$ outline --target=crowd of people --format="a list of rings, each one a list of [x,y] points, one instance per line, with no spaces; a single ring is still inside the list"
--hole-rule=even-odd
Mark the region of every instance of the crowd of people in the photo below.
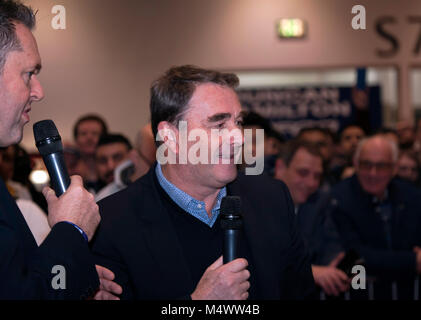
[[[39,194],[29,179],[31,159],[19,144],[32,102],[40,101],[45,96],[37,75],[41,68],[41,60],[32,31],[36,19],[31,9],[14,0],[0,1],[0,29],[8,36],[0,39],[0,254],[0,274],[4,280],[0,285],[1,299],[213,299],[298,299],[419,300],[421,264],[421,228],[419,174],[419,161],[421,157],[421,122],[414,128],[399,122],[395,129],[384,128],[370,134],[357,124],[346,125],[338,134],[319,127],[303,128],[294,139],[287,141],[272,126],[270,121],[251,111],[243,111],[236,92],[239,82],[237,75],[187,65],[172,67],[151,84],[150,123],[140,129],[135,143],[120,133],[110,133],[105,120],[95,114],[83,115],[74,126],[74,143],[65,143],[64,156],[72,180],[68,190],[58,198],[48,186]],[[227,195],[241,198],[242,229],[239,239],[239,257],[224,264],[222,247],[221,202]],[[247,128],[255,135],[249,147],[256,160],[264,162],[264,172],[258,175],[248,175],[246,170],[254,164],[238,164],[235,159],[236,143],[242,144]],[[223,129],[216,145],[218,162],[181,162],[183,147],[213,156],[215,145],[210,143],[211,132]],[[65,266],[68,281],[65,292],[52,286],[52,266]],[[207,137],[199,149],[193,140],[182,141],[182,135],[168,134],[181,131],[180,121],[188,123],[187,133],[202,132]],[[178,162],[164,162],[156,156],[161,147]],[[258,145],[258,129],[264,129],[263,146]],[[353,266],[362,266],[363,274],[355,274]],[[354,280],[358,275],[359,285],[355,286]]]
[[[417,133],[420,129],[421,120],[417,127],[404,131],[391,128],[382,128],[368,134],[357,124],[346,125],[337,135],[324,128],[304,128],[293,140],[286,142],[278,141],[282,148],[278,154],[265,153],[265,173],[286,183],[289,189],[295,208],[297,223],[308,246],[312,259],[312,270],[315,281],[322,290],[321,297],[338,296],[348,299],[419,299],[419,277],[421,262],[419,247],[421,240],[420,232],[421,218],[419,211],[420,188],[419,183],[419,160],[421,156],[418,147]],[[368,290],[353,290],[350,286],[353,275],[343,262],[350,261],[351,257],[354,264],[360,263],[366,268]],[[252,117],[246,117],[245,128],[262,128],[263,118],[256,122],[257,114]]]
[[[284,182],[288,188],[293,204],[298,227],[310,254],[312,273],[322,299],[334,296],[350,299],[410,299],[418,295],[418,274],[421,270],[421,238],[417,232],[421,226],[421,218],[418,212],[419,170],[418,128],[405,132],[405,138],[400,136],[401,131],[390,128],[383,128],[369,135],[357,124],[347,125],[337,134],[320,127],[305,128],[292,140],[285,140],[280,132],[276,131],[268,120],[253,111],[244,113],[242,129],[264,129],[264,175]],[[106,121],[97,115],[83,115],[74,126],[74,145],[67,143],[64,152],[67,166],[71,175],[79,175],[83,178],[84,186],[94,195],[97,202],[124,189],[155,166],[156,147],[150,123],[141,129],[134,147],[125,135],[108,133]],[[47,220],[45,198],[37,192],[28,178],[31,170],[31,161],[24,149],[17,144],[0,150],[0,173],[10,192],[15,199],[39,245],[50,231]],[[366,268],[370,286],[366,291],[352,290],[350,285],[353,275],[340,264],[351,253],[358,252],[357,256]],[[245,168],[238,166],[240,173]]]

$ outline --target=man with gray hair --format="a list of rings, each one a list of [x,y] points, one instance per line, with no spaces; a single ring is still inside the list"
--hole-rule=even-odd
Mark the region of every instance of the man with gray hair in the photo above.
[[[103,290],[105,285],[110,289],[115,288],[119,294],[121,288],[111,281],[114,275],[109,270],[95,265],[89,250],[88,243],[92,238],[100,220],[99,212],[92,195],[84,189],[81,177],[72,175],[70,187],[59,199],[50,187],[43,190],[49,209],[48,222],[52,230],[39,247],[15,202],[0,178],[0,299],[84,299],[92,296],[99,287],[101,288],[96,297],[100,298],[113,297],[111,293]],[[0,0],[0,148],[21,142],[24,125],[28,123],[32,103],[42,100],[44,96],[43,89],[37,76],[41,68],[41,60],[35,39],[31,31],[35,24],[35,15],[31,9],[17,1],[7,0]]]
[[[421,192],[414,187],[395,178],[398,149],[395,143],[380,135],[376,135],[362,140],[359,144],[354,157],[355,175],[343,181],[332,189],[333,218],[335,222],[343,244],[346,250],[354,249],[364,259],[367,274],[373,281],[367,284],[366,290],[355,290],[351,292],[355,298],[397,300],[418,299],[419,285],[418,276],[421,272],[421,216],[419,210],[421,203]]]

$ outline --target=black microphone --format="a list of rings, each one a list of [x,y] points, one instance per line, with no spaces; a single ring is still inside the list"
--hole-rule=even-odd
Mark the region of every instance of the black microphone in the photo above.
[[[236,196],[227,196],[222,199],[220,210],[221,218],[221,227],[224,231],[223,250],[223,263],[225,264],[239,257],[239,239],[241,234],[242,226],[241,205],[241,201],[240,197]]]
[[[51,185],[55,192],[57,197],[63,194],[67,189],[70,184],[70,179],[64,160],[63,151],[63,147],[60,136],[56,127],[52,120],[45,120],[37,122],[33,126],[33,128],[36,145],[42,157],[49,174],[51,182]]]

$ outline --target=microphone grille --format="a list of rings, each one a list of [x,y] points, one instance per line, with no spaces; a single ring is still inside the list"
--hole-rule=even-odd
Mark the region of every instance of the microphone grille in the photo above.
[[[38,143],[48,138],[55,137],[60,137],[57,129],[53,121],[51,120],[43,120],[34,124],[33,127],[35,142]]]
[[[221,214],[228,215],[239,215],[241,211],[241,198],[237,196],[227,196],[222,199],[220,208]]]

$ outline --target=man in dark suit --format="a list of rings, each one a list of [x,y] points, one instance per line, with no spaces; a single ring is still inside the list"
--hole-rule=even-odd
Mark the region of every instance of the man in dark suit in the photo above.
[[[346,250],[355,249],[365,261],[367,279],[373,279],[366,286],[366,290],[356,290],[352,292],[356,298],[371,299],[413,299],[417,297],[419,290],[419,282],[415,281],[421,271],[421,215],[419,210],[420,206],[421,192],[415,187],[394,178],[398,153],[397,144],[380,135],[361,140],[354,157],[355,175],[345,180],[333,188],[332,193],[333,217],[344,246]]]
[[[338,296],[340,293],[348,290],[350,281],[347,275],[341,270],[337,268],[338,263],[343,259],[343,254],[338,236],[326,208],[328,197],[319,190],[323,172],[323,159],[318,147],[312,143],[293,139],[284,149],[277,159],[275,167],[275,178],[285,182],[290,192],[294,203],[298,226],[303,236],[304,241],[309,249],[311,258],[313,276],[317,285],[321,287],[326,294]]]
[[[58,199],[50,187],[43,190],[49,209],[48,221],[52,229],[50,233],[39,248],[14,200],[6,189],[4,182],[0,180],[0,299],[83,299],[92,296],[100,286],[98,273],[101,278],[101,289],[116,289],[116,285],[110,282],[113,276],[111,272],[101,267],[96,268],[88,247],[88,242],[92,237],[100,220],[98,208],[90,194],[84,189],[81,178],[73,175],[68,191]],[[35,24],[35,18],[31,9],[17,2],[1,0],[0,6],[0,147],[4,147],[17,143],[22,139],[23,127],[28,121],[32,102],[41,100],[44,95],[41,85],[36,77],[41,68],[41,62],[36,43],[31,31]],[[110,293],[102,290],[97,294],[101,297],[109,297]]]
[[[149,172],[126,189],[99,202],[102,222],[93,245],[93,251],[101,264],[111,269],[116,275],[116,281],[123,286],[123,298],[134,299],[170,299],[183,298],[190,299],[302,299],[313,297],[315,287],[308,256],[295,224],[294,207],[285,184],[268,177],[237,174],[235,156],[242,153],[243,135],[241,130],[242,114],[240,103],[234,89],[238,84],[238,76],[198,68],[193,66],[173,67],[154,83],[151,90],[151,112],[152,128],[155,136],[159,135],[158,161]],[[244,228],[239,247],[241,257],[226,264],[222,262],[222,249],[223,231],[220,225],[219,211],[222,198],[227,195],[241,197]],[[221,134],[215,142],[211,139],[214,133]]]

